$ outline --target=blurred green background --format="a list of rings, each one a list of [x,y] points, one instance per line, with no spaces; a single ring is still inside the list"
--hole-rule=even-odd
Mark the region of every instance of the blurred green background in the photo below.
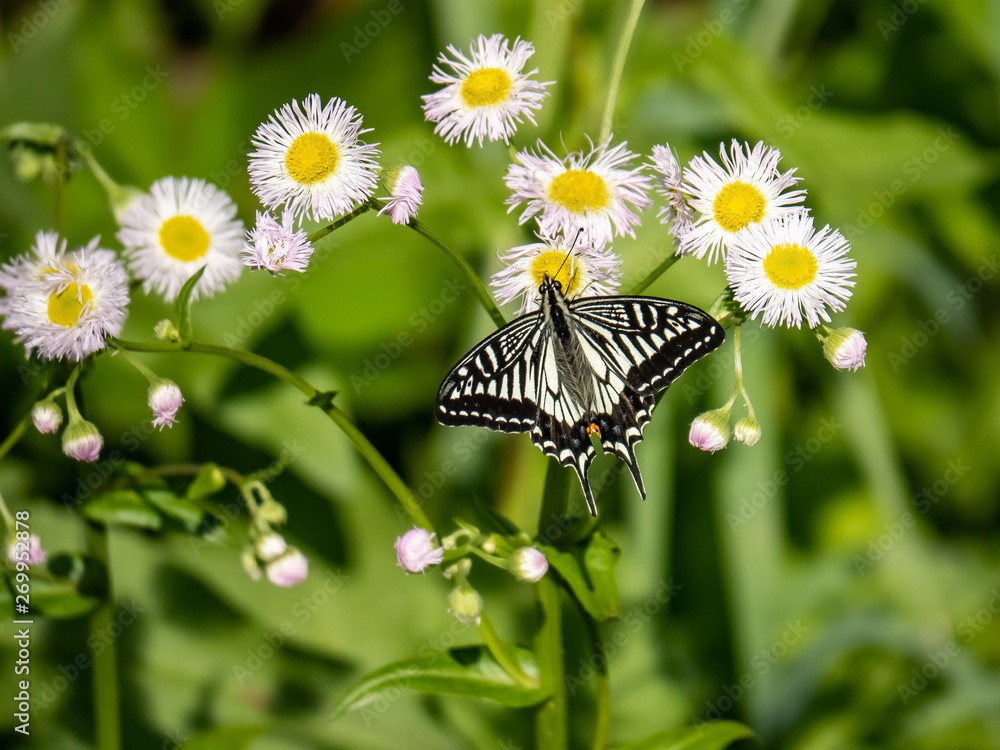
[[[814,217],[847,233],[859,268],[855,297],[834,322],[867,331],[868,366],[854,374],[834,371],[810,332],[748,328],[744,368],[765,436],[757,445],[703,455],[685,442],[690,419],[725,402],[733,383],[731,342],[687,373],[663,399],[638,451],[650,498],[642,504],[629,480],[616,483],[602,499],[600,526],[621,548],[622,621],[600,628],[609,653],[614,744],[696,721],[730,718],[745,722],[773,748],[1000,748],[1000,438],[998,275],[1000,4],[992,1],[647,2],[625,69],[613,130],[639,154],[669,140],[683,160],[732,138],[773,143],[802,178]],[[119,359],[101,358],[82,384],[89,416],[105,434],[106,450],[146,464],[216,461],[248,474],[295,453],[268,486],[289,509],[287,536],[311,557],[310,577],[290,591],[250,581],[238,562],[247,522],[234,490],[220,499],[223,524],[204,541],[177,531],[113,530],[110,550],[126,748],[172,748],[213,727],[258,727],[252,750],[307,748],[511,748],[532,746],[531,711],[403,692],[371,714],[330,721],[331,710],[362,674],[425,648],[477,642],[477,634],[446,613],[448,584],[440,575],[407,576],[396,566],[391,543],[409,527],[392,498],[334,426],[290,388],[223,360],[179,354],[144,358],[158,373],[179,383],[188,399],[172,431],[144,433],[146,381]],[[201,177],[229,191],[249,225],[258,206],[245,175],[249,136],[275,107],[314,92],[343,98],[361,111],[386,165],[413,163],[425,182],[423,220],[464,251],[484,277],[497,269],[496,253],[530,237],[504,209],[505,147],[449,147],[434,136],[419,107],[433,61],[447,43],[465,49],[476,34],[501,32],[533,41],[539,79],[557,81],[535,127],[521,128],[516,143],[579,146],[597,130],[625,5],[593,2],[263,2],[259,0],[6,0],[0,7],[0,126],[19,121],[57,122],[93,144],[95,156],[117,180],[144,188],[165,174]],[[305,277],[246,274],[226,292],[193,306],[198,339],[253,348],[328,388],[419,496],[440,531],[450,532],[452,516],[474,519],[477,498],[530,527],[537,516],[545,460],[525,437],[439,427],[431,414],[438,383],[457,358],[492,327],[468,290],[449,300],[461,277],[443,255],[416,234],[368,214],[323,241]],[[93,712],[86,618],[39,618],[32,643],[33,732],[25,746],[72,749],[93,746]],[[0,491],[12,509],[26,509],[48,552],[84,550],[85,523],[59,501],[95,470],[63,458],[56,439],[31,432],[0,465]],[[52,187],[18,182],[9,164],[0,168],[0,259],[27,251],[36,231],[52,227]],[[500,632],[527,643],[535,623],[530,586],[478,565],[472,575]],[[588,747],[594,722],[588,639],[573,606],[565,615],[573,747]],[[105,196],[90,172],[80,172],[66,189],[66,234],[75,246],[98,234],[118,248]],[[35,399],[39,385],[8,333],[0,338],[0,435],[6,436]],[[724,285],[722,270],[690,259],[676,265],[648,291],[707,307]],[[629,282],[669,253],[670,239],[649,211],[637,238],[617,241]],[[136,291],[124,337],[146,341],[169,307]],[[2,694],[14,695],[14,628],[3,619]],[[3,746],[21,742],[8,703],[0,716]]]

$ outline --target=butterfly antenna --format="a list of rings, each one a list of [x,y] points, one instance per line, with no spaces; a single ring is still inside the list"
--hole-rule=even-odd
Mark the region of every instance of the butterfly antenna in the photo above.
[[[581,227],[576,234],[563,260],[552,278],[557,278],[566,262],[570,258],[584,231],[584,227]],[[571,267],[571,277],[572,275],[572,265]]]

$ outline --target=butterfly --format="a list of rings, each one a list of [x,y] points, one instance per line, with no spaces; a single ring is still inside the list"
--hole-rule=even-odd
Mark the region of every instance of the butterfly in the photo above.
[[[654,405],[654,395],[667,387],[691,364],[718,347],[726,337],[723,329],[711,316],[696,307],[680,302],[646,296],[612,296],[566,299],[560,282],[547,275],[540,286],[540,309],[517,318],[480,341],[446,376],[437,394],[436,417],[444,425],[476,425],[503,432],[530,432],[533,443],[545,454],[576,471],[591,514],[597,516],[596,503],[586,475],[596,453],[590,435],[599,436],[603,450],[621,458],[629,469],[641,496],[645,499],[645,490],[634,452]]]

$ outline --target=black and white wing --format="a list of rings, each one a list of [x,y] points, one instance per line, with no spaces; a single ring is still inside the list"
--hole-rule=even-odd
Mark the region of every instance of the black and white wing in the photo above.
[[[467,354],[444,379],[437,397],[437,420],[444,425],[476,425],[503,432],[526,432],[534,427],[538,411],[537,368],[544,345],[544,333],[540,313],[533,313],[518,318],[491,334]]]
[[[667,387],[691,364],[720,345],[725,337],[722,327],[708,315],[697,308],[680,302],[648,297],[603,297],[574,300],[569,305],[584,354],[595,375],[597,402],[591,421],[599,427],[603,449],[620,457],[629,468],[641,497],[646,497],[634,450],[650,417],[654,395]]]

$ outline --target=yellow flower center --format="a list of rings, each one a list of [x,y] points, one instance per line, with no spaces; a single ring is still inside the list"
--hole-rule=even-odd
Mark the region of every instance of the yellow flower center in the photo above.
[[[285,156],[285,165],[290,176],[298,183],[308,185],[322,182],[337,170],[340,158],[338,147],[324,133],[309,132],[298,136],[289,148]]]
[[[185,262],[195,260],[203,256],[207,252],[210,242],[209,235],[200,222],[191,216],[187,215],[176,215],[163,222],[159,231],[159,237],[162,248],[169,256]]]
[[[567,296],[572,296],[577,290],[579,286],[581,273],[580,264],[573,259],[567,257],[566,253],[555,250],[549,250],[539,254],[533,261],[531,271],[536,287],[541,286],[546,276],[554,279],[560,283],[563,293]]]
[[[501,68],[481,68],[470,73],[463,83],[461,89],[461,96],[466,105],[470,107],[487,106],[493,105],[506,100],[513,83],[508,73]]]
[[[571,211],[578,213],[593,209],[602,209],[608,206],[610,199],[610,192],[606,182],[598,175],[588,170],[572,169],[564,172],[553,179],[548,188],[548,196],[550,200],[561,204]]]
[[[752,185],[742,182],[734,182],[725,186],[719,193],[714,202],[713,208],[715,219],[722,228],[730,232],[736,232],[749,224],[758,222],[763,218],[766,201],[760,190]]]
[[[61,292],[52,294],[49,299],[47,311],[50,322],[68,327],[72,327],[77,323],[84,308],[92,298],[92,293],[87,285],[83,285],[81,290],[77,284],[70,284]]]
[[[815,257],[809,249],[794,243],[775,245],[762,262],[767,276],[775,286],[784,289],[799,289],[814,280],[818,269],[818,265]]]

